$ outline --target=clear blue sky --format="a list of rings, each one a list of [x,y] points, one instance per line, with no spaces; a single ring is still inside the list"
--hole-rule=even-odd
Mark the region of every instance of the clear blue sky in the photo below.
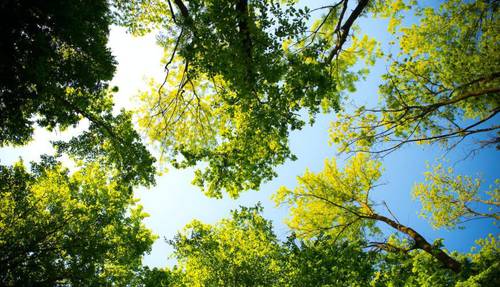
[[[283,185],[293,187],[296,183],[296,176],[301,174],[308,168],[313,171],[321,171],[325,159],[337,156],[335,147],[328,146],[328,125],[335,115],[320,115],[314,125],[292,133],[290,138],[292,151],[298,156],[298,160],[278,167],[278,177],[262,186],[261,190],[243,193],[237,201],[226,198],[219,200],[207,198],[195,187],[190,184],[193,177],[193,170],[171,170],[157,179],[157,185],[149,189],[139,188],[135,193],[150,216],[145,223],[160,237],[154,245],[152,253],[145,258],[145,264],[152,266],[162,266],[175,264],[173,260],[168,258],[171,250],[164,238],[170,239],[186,224],[194,219],[199,219],[210,224],[229,215],[229,211],[241,205],[249,206],[261,202],[264,207],[264,214],[266,218],[273,220],[276,233],[283,239],[291,231],[282,223],[287,214],[286,208],[276,208],[270,198],[271,194]],[[383,164],[385,171],[382,181],[387,184],[380,187],[373,193],[376,199],[385,200],[400,222],[408,225],[420,232],[431,241],[437,238],[445,238],[444,245],[450,250],[468,251],[475,240],[490,233],[497,234],[499,230],[488,221],[474,221],[467,225],[465,230],[452,231],[440,230],[433,230],[425,220],[418,218],[419,204],[411,199],[411,189],[415,183],[423,180],[426,161],[432,162],[443,153],[437,146],[419,147],[411,145],[391,154],[385,158]],[[119,64],[116,75],[112,84],[119,86],[120,90],[116,98],[117,107],[133,108],[135,104],[134,98],[138,90],[145,88],[146,79],[150,77],[161,79],[163,75],[160,59],[163,51],[155,45],[155,39],[152,34],[141,38],[134,38],[125,33],[124,29],[114,27],[111,32],[109,44]],[[485,186],[499,176],[500,156],[496,150],[482,150],[479,154],[464,161],[460,161],[466,154],[471,141],[465,143],[448,155],[457,172],[472,175],[481,174],[486,181]],[[68,136],[77,132],[78,128],[72,131],[61,133],[51,133],[41,130],[36,130],[35,139],[31,144],[21,148],[4,147],[0,149],[0,159],[2,164],[10,164],[21,156],[26,162],[38,159],[40,154],[53,152],[48,140]],[[377,90],[380,75],[385,71],[386,63],[379,61],[367,79],[358,83],[356,92],[350,96],[358,102],[374,102],[378,99]],[[382,42],[387,42],[386,20],[361,20],[361,25],[364,32]],[[317,1],[310,1],[317,7],[323,5]]]

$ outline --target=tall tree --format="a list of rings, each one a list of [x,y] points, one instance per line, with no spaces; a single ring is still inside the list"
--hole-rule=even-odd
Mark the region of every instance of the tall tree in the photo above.
[[[368,248],[365,239],[361,237],[340,240],[325,229],[319,230],[317,234],[305,240],[298,240],[293,232],[285,242],[278,241],[270,228],[270,222],[261,216],[262,208],[258,206],[251,208],[242,208],[233,212],[231,217],[210,225],[195,221],[190,224],[170,242],[174,248],[174,255],[180,264],[169,271],[157,271],[155,276],[150,276],[150,283],[158,285],[168,277],[172,286],[370,286],[443,286],[496,286],[499,279],[499,246],[498,239],[491,235],[487,238],[478,240],[478,249],[468,254],[454,253],[454,257],[464,265],[459,275],[442,265],[433,255],[421,250],[402,251],[409,243],[395,237],[389,239],[392,249]],[[440,248],[440,242],[435,242],[434,248]]]
[[[499,6],[497,1],[469,1],[447,0],[437,9],[430,7],[413,9],[420,22],[407,27],[396,28],[402,17],[397,17],[392,29],[393,35],[396,39],[393,49],[401,51],[396,55],[388,54],[386,59],[390,64],[379,90],[382,99],[377,107],[360,106],[354,113],[344,113],[332,126],[332,142],[339,144],[340,151],[356,151],[371,152],[384,155],[408,143],[426,144],[436,142],[444,143],[447,148],[453,148],[467,137],[475,136],[479,141],[479,148],[490,145],[498,145],[499,139],[498,134],[499,128],[497,115],[500,110],[500,54],[498,40],[500,21],[498,15]],[[403,5],[398,10],[409,7]]]
[[[253,208],[242,208],[236,211],[232,211],[232,219],[224,219],[214,225],[204,224],[198,221],[194,221],[187,225],[184,230],[175,237],[170,243],[174,248],[174,255],[178,260],[179,267],[184,273],[183,283],[187,286],[276,286],[281,280],[280,274],[281,270],[280,253],[278,240],[273,232],[271,223],[260,215],[262,209],[259,205]]]
[[[296,239],[294,234],[287,239],[283,244],[283,251],[282,264],[287,267],[284,276],[285,286],[370,286],[371,282],[376,278],[379,264],[384,256],[375,251],[364,250],[364,241],[336,242],[329,236],[323,234],[311,240],[305,241]]]
[[[262,182],[275,177],[274,167],[289,159],[296,159],[288,147],[288,132],[304,127],[303,110],[308,110],[311,123],[322,107],[325,111],[338,110],[340,92],[355,89],[353,84],[365,71],[350,71],[358,58],[372,58],[375,42],[361,36],[347,43],[355,21],[380,1],[355,1],[342,0],[332,5],[319,8],[327,13],[317,20],[310,31],[306,25],[312,11],[307,8],[299,9],[289,3],[282,5],[274,1],[200,1],[177,1],[116,1],[122,22],[139,34],[153,28],[161,30],[159,43],[165,48],[166,77],[163,83],[153,83],[150,91],[141,95],[144,105],[139,111],[141,117],[140,124],[153,143],[157,144],[166,159],[176,167],[194,166],[200,162],[207,162],[206,168],[197,170],[194,181],[208,196],[221,197],[224,191],[236,198],[241,191],[258,188]],[[349,52],[340,53],[343,48]]]
[[[422,205],[422,216],[430,219],[431,224],[436,228],[446,227],[449,228],[454,228],[468,221],[481,218],[488,218],[493,219],[497,223],[500,218],[500,179],[497,179],[494,184],[490,186],[489,190],[484,190],[481,178],[475,178],[465,175],[455,175],[452,168],[445,169],[441,163],[425,173],[425,183],[416,184],[413,190],[413,196],[419,200]]]
[[[372,242],[372,246],[390,252],[407,252],[411,250],[418,249],[426,252],[440,262],[443,266],[452,270],[457,273],[461,271],[461,263],[437,246],[429,242],[417,231],[400,223],[387,206],[390,216],[384,215],[375,209],[375,203],[370,199],[370,194],[376,186],[381,175],[380,162],[372,160],[365,154],[357,154],[349,161],[343,169],[338,168],[335,160],[326,161],[324,170],[317,174],[307,171],[303,176],[299,177],[299,186],[292,190],[285,188],[280,189],[275,198],[277,203],[288,203],[291,207],[291,219],[289,223],[290,227],[298,231],[300,235],[309,238],[326,231],[336,239],[343,238],[362,238],[369,234],[377,234],[379,230],[375,223],[383,224],[406,236],[410,242],[407,247],[394,246],[387,238],[384,242]]]
[[[102,105],[103,100],[101,91],[106,87],[106,81],[111,80],[115,69],[115,62],[107,45],[108,29],[111,19],[107,2],[103,0],[81,1],[25,1],[7,0],[0,3],[0,33],[2,37],[0,48],[2,59],[0,66],[0,145],[11,144],[23,144],[30,140],[35,124],[52,129],[58,126],[64,128],[77,123],[83,115],[80,111],[100,113],[106,105]]]
[[[415,250],[405,253],[387,253],[377,265],[379,269],[374,279],[371,284],[373,286],[388,286],[441,287],[454,286],[459,287],[472,286],[476,287],[485,286],[497,286],[500,281],[499,271],[500,245],[497,238],[490,234],[487,238],[481,239],[476,241],[477,245],[472,248],[470,253],[464,254],[454,254],[460,261],[464,263],[464,268],[460,274],[454,274],[454,273],[442,268],[442,265],[426,252]]]
[[[374,277],[377,264],[380,260],[380,256],[375,252],[363,250],[363,245],[356,241],[338,244],[334,242],[327,236],[320,236],[308,242],[300,241],[292,234],[285,242],[279,241],[272,230],[271,222],[262,217],[262,208],[258,205],[251,208],[242,207],[238,210],[232,212],[232,217],[210,225],[195,221],[187,225],[184,231],[178,234],[174,240],[170,242],[174,248],[174,255],[179,260],[178,273],[183,280],[179,285],[184,286],[361,286],[368,285]]]
[[[0,53],[2,57],[0,64],[0,147],[9,144],[18,145],[25,144],[31,139],[35,126],[52,129],[64,129],[71,125],[77,125],[83,117],[90,122],[90,129],[67,143],[58,142],[58,152],[65,152],[79,160],[101,161],[103,167],[118,168],[124,176],[134,180],[138,184],[150,184],[154,182],[154,160],[142,143],[131,122],[131,115],[123,110],[118,116],[113,114],[112,94],[117,90],[108,88],[108,82],[114,74],[115,62],[107,45],[109,29],[112,19],[108,2],[104,0],[80,1],[73,0],[39,1],[22,1],[9,0],[0,2],[0,34],[2,38],[0,45]]]
[[[127,286],[136,287],[158,287],[177,286],[176,280],[178,276],[176,276],[175,270],[173,272],[167,268],[151,268],[147,266],[143,266],[136,274],[131,281]]]
[[[112,171],[102,169],[96,164],[85,165],[72,174],[52,158],[47,157],[39,164],[33,163],[33,172],[29,173],[21,162],[11,167],[0,166],[0,284],[4,286],[76,286],[123,285],[129,282],[141,265],[141,257],[150,250],[155,237],[141,222],[147,215],[143,212],[141,206],[135,206],[136,200],[131,197],[131,186],[125,182],[112,179]]]

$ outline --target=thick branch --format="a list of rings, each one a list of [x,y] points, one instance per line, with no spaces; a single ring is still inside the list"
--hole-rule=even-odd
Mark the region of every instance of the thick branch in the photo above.
[[[82,116],[87,119],[91,122],[95,124],[96,126],[109,135],[110,139],[116,142],[121,145],[123,145],[122,141],[121,140],[116,134],[113,130],[112,127],[105,122],[100,118],[82,109],[75,104],[72,103],[66,99],[62,97],[58,97],[65,105],[75,111]]]
[[[439,102],[426,105],[414,105],[410,106],[404,105],[404,107],[396,109],[366,109],[366,111],[375,112],[398,112],[415,109],[423,110],[426,112],[417,116],[422,117],[426,115],[431,111],[437,110],[438,108],[449,105],[454,104],[467,99],[472,98],[488,95],[494,94],[500,92],[500,87],[493,87],[485,89],[482,90],[469,92],[459,96],[454,97],[450,99]]]
[[[453,258],[451,257],[439,248],[433,247],[423,236],[413,229],[384,216],[374,213],[370,217],[375,220],[384,222],[395,229],[407,235],[414,240],[414,248],[417,248],[423,250],[435,258],[439,261],[446,267],[450,269],[456,273],[459,273],[461,269],[461,264]]]
[[[186,20],[190,19],[188,10],[187,8],[182,1],[183,0],[174,0],[174,2],[180,11],[182,16]]]
[[[328,63],[332,61],[334,57],[338,54],[346,40],[351,28],[355,21],[361,14],[366,7],[369,2],[369,0],[360,0],[355,8],[346,21],[342,26],[340,30],[340,37],[335,47],[331,52],[327,60]]]
[[[404,249],[406,248],[399,247],[386,242],[370,242],[370,243],[367,247],[375,248],[380,250],[384,250],[388,252],[395,253],[403,253],[405,254],[414,249],[415,248]]]

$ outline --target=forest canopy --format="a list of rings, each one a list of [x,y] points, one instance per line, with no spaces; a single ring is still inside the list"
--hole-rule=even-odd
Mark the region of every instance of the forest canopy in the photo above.
[[[464,164],[478,153],[495,156],[499,147],[500,63],[499,2],[494,0],[424,2],[396,0],[335,0],[319,6],[313,1],[221,0],[154,0],[24,1],[6,0],[0,4],[0,125],[0,148],[28,146],[40,128],[59,133],[76,126],[78,134],[51,142],[54,153],[41,155],[39,161],[0,163],[0,286],[498,286],[500,282],[500,239],[497,226],[500,215],[500,179],[487,180],[476,174],[466,174],[445,158],[458,153],[465,154]],[[275,229],[260,203],[231,210],[230,215],[209,224],[195,218],[173,237],[163,239],[171,246],[173,265],[150,267],[143,261],[159,236],[147,224],[148,215],[137,199],[138,190],[153,188],[167,169],[194,169],[193,183],[206,197],[235,201],[243,193],[257,192],[279,177],[282,166],[299,159],[291,144],[291,134],[300,134],[324,116],[331,120],[328,136],[335,157],[325,159],[324,167],[313,166],[273,193],[272,202],[287,212],[285,235]],[[402,219],[385,200],[389,195],[384,179],[387,157],[404,155],[414,145],[431,146],[441,154],[436,164],[430,162],[420,182],[391,193],[412,197],[420,204],[419,214],[431,228],[466,234],[472,223],[489,225],[474,246],[461,246],[471,252],[452,251],[440,238],[434,238],[421,226]],[[109,45],[110,28],[120,26],[136,37],[154,33],[163,53],[164,79],[149,81],[147,89],[137,92],[138,105],[130,110],[114,108],[120,86],[111,85],[118,64]],[[385,63],[375,92],[357,97],[356,90],[379,63]],[[363,20],[386,22],[388,37],[378,37],[363,27]],[[163,218],[167,224],[179,218]]]

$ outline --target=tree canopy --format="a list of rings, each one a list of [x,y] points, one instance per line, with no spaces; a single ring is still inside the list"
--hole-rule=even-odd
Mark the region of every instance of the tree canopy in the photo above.
[[[446,0],[433,7],[423,7],[414,0],[338,0],[321,7],[307,7],[295,1],[239,0],[161,0],[23,1],[7,0],[0,3],[0,147],[28,145],[37,127],[60,132],[71,126],[83,127],[71,140],[54,140],[55,155],[42,155],[38,162],[0,165],[0,286],[451,286],[500,286],[500,247],[498,234],[483,235],[469,253],[448,250],[442,239],[432,240],[417,228],[401,222],[381,195],[386,187],[381,184],[384,157],[406,145],[441,143],[441,150],[447,154],[464,141],[474,144],[469,153],[499,146],[499,35],[498,0]],[[261,203],[231,211],[230,217],[210,224],[194,219],[172,238],[166,240],[173,249],[174,266],[153,267],[143,265],[143,256],[150,252],[157,237],[143,222],[147,215],[135,197],[135,188],[155,185],[157,162],[177,168],[195,167],[193,183],[208,197],[236,199],[244,191],[260,189],[263,183],[277,176],[276,167],[296,158],[289,142],[290,134],[314,123],[320,111],[332,117],[329,141],[348,157],[327,159],[321,172],[304,171],[294,188],[282,187],[273,196],[274,203],[288,208],[287,234],[276,234],[271,220],[265,219]],[[500,215],[499,178],[487,187],[481,177],[456,173],[453,167],[440,163],[428,166],[423,179],[401,193],[411,195],[421,204],[420,214],[434,229],[463,230],[466,222],[482,219],[497,225]],[[113,98],[119,87],[109,87],[117,64],[107,43],[111,24],[125,26],[134,36],[157,32],[157,42],[163,49],[164,80],[150,82],[148,89],[139,93],[139,106],[133,111],[113,109]],[[388,68],[380,79],[378,104],[350,107],[357,84],[381,58]],[[364,35],[357,23],[363,18],[386,18],[393,42],[381,43],[370,35]]]
[[[359,236],[348,240],[341,240],[324,233],[306,240],[298,240],[295,234],[291,234],[286,241],[279,241],[271,228],[271,222],[262,217],[262,208],[258,205],[251,208],[242,207],[238,210],[232,211],[232,216],[210,225],[195,221],[191,223],[170,242],[174,248],[174,255],[178,260],[178,264],[171,271],[170,286],[444,286],[494,286],[498,281],[498,239],[492,236],[478,241],[479,252],[464,254],[453,253],[455,257],[465,265],[458,275],[443,266],[433,255],[421,250],[401,251],[405,243],[392,236],[390,240],[393,248],[391,252],[380,252],[378,247]],[[435,243],[433,248],[439,248],[439,243]]]
[[[194,181],[208,196],[221,197],[224,191],[236,198],[241,191],[260,188],[261,183],[276,176],[274,167],[295,158],[288,146],[289,131],[304,127],[303,110],[309,111],[311,124],[319,111],[338,110],[341,91],[354,89],[354,83],[366,70],[350,70],[359,58],[365,58],[370,62],[375,51],[375,42],[365,37],[353,38],[349,45],[345,44],[353,22],[375,4],[360,0],[350,16],[346,14],[348,1],[341,1],[336,5],[323,7],[328,13],[316,21],[311,32],[306,27],[312,11],[308,8],[296,8],[292,4],[262,1],[180,1],[138,1],[132,3],[117,1],[117,6],[123,10],[122,19],[134,32],[139,33],[155,28],[160,30],[159,42],[165,49],[165,80],[161,83],[152,83],[151,89],[142,95],[143,107],[139,109],[140,118],[139,123],[152,142],[162,150],[164,157],[176,167],[193,166],[200,162],[207,162],[207,167],[197,171]],[[348,53],[339,53],[340,49],[346,49]]]
[[[90,130],[67,143],[59,142],[58,149],[78,159],[95,159],[99,155],[101,161],[118,168],[137,183],[148,184],[154,183],[154,160],[142,143],[131,122],[131,115],[123,111],[119,116],[113,115],[113,107],[112,96],[117,88],[109,89],[108,84],[115,71],[115,62],[110,50],[107,46],[109,27],[113,19],[107,1],[97,0],[88,2],[72,1],[51,1],[47,2],[31,1],[4,1],[1,5],[1,32],[4,38],[0,46],[1,52],[5,57],[0,64],[0,146],[26,144],[31,138],[35,126],[63,130],[72,125],[77,125],[83,118],[90,122]]]
[[[195,221],[187,225],[185,230],[178,234],[175,239],[170,242],[174,248],[174,255],[178,260],[177,273],[181,280],[177,283],[182,286],[342,286],[346,281],[352,286],[368,284],[374,275],[373,264],[377,262],[377,254],[372,252],[364,252],[358,242],[335,244],[326,237],[319,238],[313,242],[298,241],[292,234],[286,242],[280,242],[273,232],[271,222],[262,217],[262,208],[258,205],[251,208],[242,207],[238,210],[232,211],[232,218],[224,219],[214,225],[210,225]]]
[[[232,219],[224,219],[215,225],[207,225],[195,220],[186,226],[184,230],[180,233],[170,242],[175,250],[174,255],[178,260],[180,269],[184,272],[182,282],[187,286],[270,286],[279,285],[281,268],[279,254],[279,244],[276,236],[273,232],[271,223],[261,216],[262,208],[258,206],[254,208],[243,208],[238,211],[232,211]]]
[[[414,7],[414,12],[419,18],[419,22],[408,27],[393,27],[393,34],[395,38],[394,48],[400,51],[395,55],[389,53],[386,57],[390,64],[379,90],[380,98],[379,106],[373,107],[360,106],[355,112],[342,114],[332,125],[331,140],[338,145],[341,151],[359,151],[386,154],[408,143],[426,144],[436,142],[444,143],[447,148],[453,148],[467,137],[477,135],[480,147],[499,144],[498,127],[496,115],[499,111],[499,79],[498,66],[500,62],[498,39],[499,30],[498,5],[497,1],[465,1],[456,0],[444,2],[439,9]]]
[[[39,163],[31,163],[32,172],[28,172],[22,161],[10,166],[0,165],[0,285],[5,286],[77,286],[126,285],[141,271],[142,256],[150,251],[155,238],[142,222],[146,215],[133,197],[133,186],[153,184],[155,174],[154,159],[143,144],[132,123],[132,114],[126,111],[114,112],[112,97],[117,88],[109,88],[109,81],[113,76],[116,64],[107,45],[109,26],[113,20],[108,1],[3,1],[0,5],[0,31],[2,36],[0,70],[0,146],[27,144],[32,139],[33,131],[37,127],[63,131],[71,125],[77,126],[84,118],[90,123],[89,128],[67,142],[56,141],[57,156],[68,155],[77,166],[70,171],[54,157],[44,155]]]
[[[374,208],[375,204],[370,197],[370,193],[374,189],[381,174],[379,162],[371,160],[364,154],[358,154],[345,165],[344,169],[339,169],[334,160],[326,162],[324,171],[317,174],[309,172],[299,178],[299,185],[294,191],[283,188],[276,194],[276,203],[287,202],[291,205],[291,214],[292,218],[289,223],[292,228],[299,231],[302,236],[309,238],[314,236],[321,232],[326,232],[332,235],[335,239],[343,238],[357,238],[380,232],[375,223],[382,223],[407,236],[409,240],[407,248],[395,246],[386,239],[382,242],[373,242],[373,246],[387,251],[406,252],[417,249],[427,252],[446,267],[457,273],[461,270],[460,263],[438,248],[429,243],[423,236],[413,229],[400,223],[387,206],[387,210],[393,218],[383,215]]]
[[[498,208],[500,201],[499,178],[495,182],[488,190],[484,190],[481,178],[475,178],[465,175],[454,175],[452,167],[446,169],[440,164],[429,171],[425,173],[425,183],[416,184],[413,191],[413,196],[419,199],[422,205],[422,211],[421,215],[430,219],[431,224],[436,228],[444,227],[453,228],[462,223],[477,218],[490,218],[496,221],[500,220],[500,211]]]
[[[66,285],[76,286],[80,285],[93,286],[111,284],[119,285],[124,284],[134,276],[133,272],[141,266],[141,258],[144,253],[149,251],[155,238],[142,222],[146,215],[131,196],[131,187],[111,178],[109,172],[102,170],[96,163],[83,166],[73,174],[52,158],[45,158],[40,164],[33,163],[32,172],[28,172],[22,162],[10,167],[0,165],[0,283],[5,286],[24,286],[41,285],[45,286]]]
[[[52,129],[58,126],[64,128],[77,123],[83,115],[78,111],[99,113],[108,106],[103,104],[103,95],[102,90],[106,88],[106,82],[112,79],[116,64],[107,45],[109,26],[111,20],[107,1],[101,0],[84,2],[76,1],[20,1],[10,0],[1,2],[0,31],[3,38],[0,47],[2,58],[0,69],[1,84],[0,89],[0,114],[2,114],[0,125],[0,145],[11,144],[23,144],[31,139],[35,123],[40,126]]]

